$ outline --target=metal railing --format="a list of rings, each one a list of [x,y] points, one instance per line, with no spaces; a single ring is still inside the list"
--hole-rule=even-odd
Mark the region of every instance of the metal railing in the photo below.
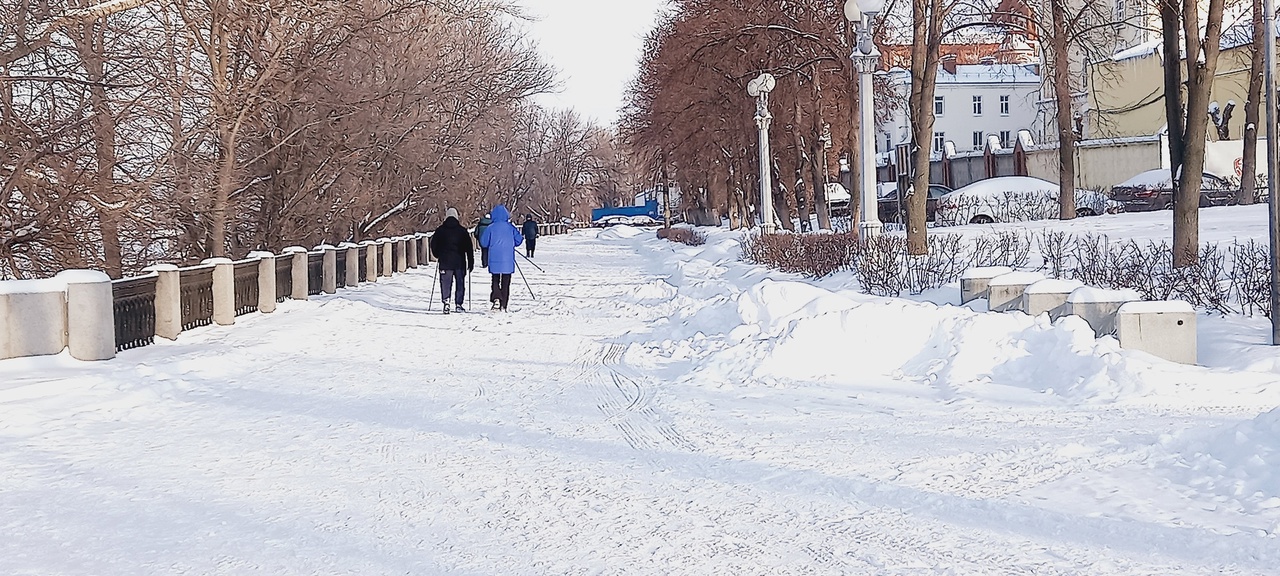
[[[282,302],[287,299],[292,295],[292,259],[291,255],[277,257],[275,266],[276,280],[276,298],[277,302]]]
[[[259,287],[259,260],[245,260],[236,262],[234,266],[234,282],[235,314],[238,316],[258,311]]]
[[[368,277],[368,260],[367,256],[371,247],[367,246],[361,246],[358,250],[358,256],[359,282],[365,282]]]
[[[114,323],[115,329],[115,344],[117,351],[136,348],[152,344],[155,336],[156,313],[155,304],[157,276],[145,276],[112,281]]]
[[[397,249],[399,242],[392,242],[392,271],[399,270],[402,268],[402,255],[401,251]]]
[[[386,266],[382,251],[384,249],[382,244],[375,244],[372,248],[376,251],[377,256],[376,260],[377,264],[377,272],[379,277],[385,276],[387,273]]]
[[[212,324],[214,309],[213,280],[214,265],[199,265],[180,269],[180,285],[182,320],[182,329],[185,331],[193,328]]]
[[[307,295],[318,295],[322,293],[324,251],[314,251],[308,253],[308,288]]]

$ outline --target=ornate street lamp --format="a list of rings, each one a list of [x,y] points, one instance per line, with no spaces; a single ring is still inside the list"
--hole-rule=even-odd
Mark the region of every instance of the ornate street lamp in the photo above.
[[[857,43],[850,57],[859,75],[860,99],[859,103],[860,125],[860,185],[862,199],[860,231],[863,238],[876,237],[882,230],[883,226],[878,217],[876,182],[873,88],[872,78],[879,66],[880,53],[872,40],[875,17],[884,8],[884,0],[846,0],[844,10],[846,18],[856,26]]]
[[[748,84],[747,90],[749,95],[757,99],[757,108],[755,119],[758,128],[759,148],[762,229],[765,234],[775,233],[772,199],[770,150],[768,136],[768,132],[772,117],[768,110],[768,95],[775,86],[776,82],[775,78],[769,73],[763,73]]]

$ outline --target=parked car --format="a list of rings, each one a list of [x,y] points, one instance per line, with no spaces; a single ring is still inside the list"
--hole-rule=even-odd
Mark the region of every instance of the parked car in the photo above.
[[[1171,209],[1173,204],[1173,185],[1169,169],[1157,169],[1144,172],[1112,187],[1112,198],[1123,204],[1126,212],[1138,212]],[[1225,179],[1205,172],[1202,176],[1199,207],[1234,205],[1238,203],[1239,186]],[[1265,196],[1265,186],[1261,192]]]
[[[896,183],[884,183],[878,191],[878,211],[880,222],[901,222],[906,219],[899,216],[905,216],[906,206],[906,198],[903,199],[902,214],[899,214],[899,208],[897,188]],[[953,190],[949,187],[938,184],[930,184],[929,191],[926,201],[926,220],[931,222],[935,220],[936,211],[939,199]]]
[[[829,204],[832,215],[842,216],[849,214],[849,205],[851,201],[851,194],[841,183],[826,183],[826,197]]]
[[[1060,185],[1039,178],[1020,176],[1006,176],[982,180],[948,193],[939,199],[936,215],[936,224],[943,226],[1036,220],[1055,218],[1059,213],[1058,197]],[[1092,216],[1123,211],[1121,205],[1100,192],[1084,189],[1075,189],[1075,196],[1077,216]]]

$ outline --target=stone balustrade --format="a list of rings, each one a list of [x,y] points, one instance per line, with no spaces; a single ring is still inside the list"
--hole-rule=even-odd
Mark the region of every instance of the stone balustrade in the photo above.
[[[278,253],[255,251],[239,262],[218,257],[187,268],[164,263],[146,268],[143,275],[113,281],[100,271],[67,270],[50,279],[0,281],[0,359],[57,354],[67,351],[78,360],[104,360],[114,357],[117,351],[151,344],[155,337],[176,340],[183,331],[206,325],[233,326],[238,316],[250,313],[272,314],[280,302],[333,294],[430,264],[429,233],[414,234],[357,243],[322,244],[311,250],[293,245]],[[544,224],[539,227],[541,235],[567,234],[572,228],[562,224]]]

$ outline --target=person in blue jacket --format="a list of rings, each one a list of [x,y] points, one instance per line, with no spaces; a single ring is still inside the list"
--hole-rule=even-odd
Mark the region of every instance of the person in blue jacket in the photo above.
[[[480,245],[489,251],[488,268],[492,276],[490,299],[493,309],[505,311],[508,307],[512,277],[516,264],[516,248],[522,244],[524,239],[519,229],[510,222],[510,214],[504,205],[498,205],[490,212],[492,223],[484,231],[480,239]]]

